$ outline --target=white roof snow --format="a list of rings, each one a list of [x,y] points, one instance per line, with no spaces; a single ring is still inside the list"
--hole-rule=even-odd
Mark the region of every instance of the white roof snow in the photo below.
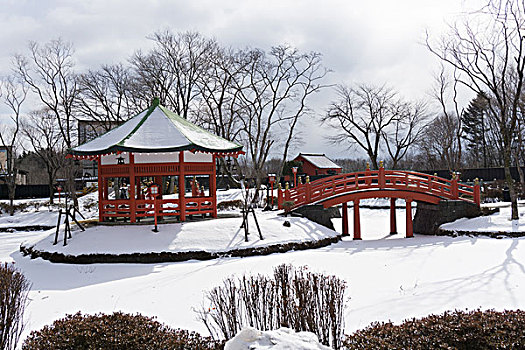
[[[309,162],[316,167],[320,169],[333,168],[342,168],[331,160],[323,154],[299,154],[299,156],[300,156]]]
[[[191,123],[173,112],[158,104],[155,100],[152,106],[118,127],[93,140],[72,149],[71,153],[75,155],[86,155],[105,154],[120,151],[147,152],[166,152],[171,151],[194,150],[208,152],[236,152],[242,150],[242,146],[215,135]]]

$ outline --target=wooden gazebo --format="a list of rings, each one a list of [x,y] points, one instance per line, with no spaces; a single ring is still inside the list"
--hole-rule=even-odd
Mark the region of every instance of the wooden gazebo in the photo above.
[[[216,158],[228,156],[236,157],[243,153],[242,146],[215,135],[195,125],[159,104],[156,98],[150,107],[118,127],[84,144],[70,150],[69,155],[74,158],[96,160],[98,164],[99,222],[121,219],[134,223],[145,217],[177,217],[181,222],[185,220],[187,215],[202,214],[217,216],[216,190]]]

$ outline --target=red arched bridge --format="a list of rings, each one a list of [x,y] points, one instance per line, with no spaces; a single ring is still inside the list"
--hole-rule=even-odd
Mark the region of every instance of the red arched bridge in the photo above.
[[[308,177],[305,184],[298,183],[295,188],[278,189],[278,208],[290,211],[309,204],[322,204],[325,208],[340,204],[342,204],[343,224],[343,235],[348,235],[348,223],[347,202],[353,202],[354,222],[354,239],[361,239],[359,208],[359,200],[368,198],[390,198],[390,226],[392,235],[397,233],[395,211],[395,199],[400,198],[406,200],[406,237],[413,237],[412,216],[412,200],[436,204],[442,199],[461,200],[480,205],[480,186],[476,178],[474,186],[460,183],[456,175],[450,180],[433,175],[410,171],[392,170],[385,170],[382,165],[378,170],[370,170],[336,175],[309,182]]]

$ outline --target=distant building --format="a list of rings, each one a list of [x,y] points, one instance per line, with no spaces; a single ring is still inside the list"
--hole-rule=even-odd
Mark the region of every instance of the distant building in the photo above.
[[[85,119],[77,119],[78,125],[78,145],[81,145],[87,142],[92,140],[108,131],[108,122],[104,121],[93,120]],[[86,178],[97,177],[98,173],[96,161],[82,160],[81,159],[80,163],[82,170],[82,177]],[[124,121],[120,122],[111,122],[109,125],[111,129],[120,125],[125,122]]]
[[[8,146],[0,146],[0,183],[7,183],[8,167]],[[15,180],[16,185],[23,185],[27,184],[27,176],[28,172],[20,169],[17,169]]]
[[[342,167],[338,165],[331,160],[323,154],[312,154],[300,153],[293,161],[301,162],[304,174],[311,176],[320,175],[333,175],[341,173]]]

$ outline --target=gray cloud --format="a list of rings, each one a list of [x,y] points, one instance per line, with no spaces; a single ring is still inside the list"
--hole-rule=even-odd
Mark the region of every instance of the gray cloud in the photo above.
[[[0,73],[5,74],[9,71],[10,58],[14,52],[24,52],[29,40],[46,41],[59,37],[75,43],[77,68],[81,70],[95,68],[104,63],[114,63],[126,60],[136,49],[147,49],[151,44],[146,36],[160,29],[169,28],[174,31],[195,30],[219,40],[222,44],[237,47],[260,47],[266,49],[276,44],[287,43],[305,51],[317,51],[323,54],[325,65],[334,71],[329,78],[329,83],[358,82],[388,83],[408,97],[422,98],[431,84],[431,75],[436,66],[436,61],[421,44],[425,28],[438,35],[445,29],[445,21],[453,21],[457,13],[468,5],[466,1],[448,0],[412,0],[398,1],[386,0],[364,1],[313,0],[221,1],[204,0],[182,1],[94,0],[90,1],[66,0],[0,0],[2,9],[0,13]],[[343,152],[325,145],[323,140],[327,132],[316,127],[319,133],[308,137],[309,142],[300,148],[305,151],[320,151],[336,156]],[[315,98],[315,109],[319,115],[334,97],[332,91],[326,91]],[[303,134],[309,135],[308,128],[304,127]]]

